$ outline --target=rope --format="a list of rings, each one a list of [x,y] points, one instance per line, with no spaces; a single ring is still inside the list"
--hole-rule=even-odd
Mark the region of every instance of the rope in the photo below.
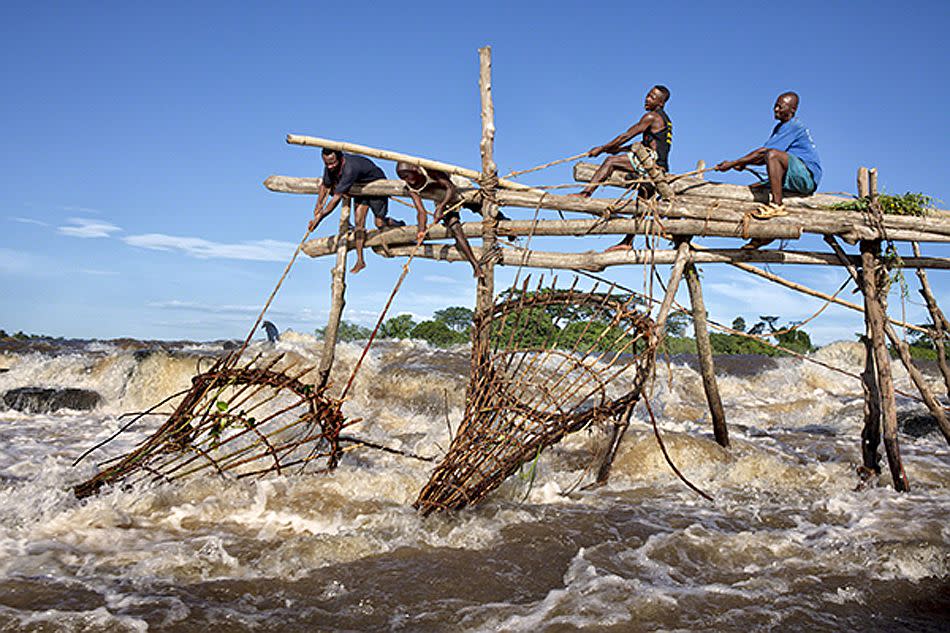
[[[511,172],[501,177],[504,179],[513,178],[525,174],[545,169],[555,165],[580,159],[589,155],[589,150],[575,155],[549,162],[538,166],[523,170]]]
[[[263,307],[255,322],[237,353],[230,356],[224,366],[226,368],[234,365],[246,349],[262,320],[264,315],[269,308],[279,289],[289,273],[311,232],[309,225],[307,230],[294,252],[284,271]]]
[[[690,482],[679,470],[671,459],[660,434],[656,420],[652,410],[649,404],[649,398],[644,397],[643,401],[650,416],[655,436],[664,457],[666,461],[676,475],[692,490],[707,500],[713,502],[713,498]]]

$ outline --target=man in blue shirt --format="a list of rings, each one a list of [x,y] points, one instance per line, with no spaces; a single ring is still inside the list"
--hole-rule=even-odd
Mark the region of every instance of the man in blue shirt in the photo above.
[[[774,106],[775,117],[779,122],[774,128],[770,137],[763,146],[736,160],[719,162],[714,168],[719,171],[726,171],[730,169],[740,170],[749,165],[767,165],[773,206],[781,206],[783,201],[783,190],[809,195],[815,192],[822,176],[822,170],[817,150],[808,130],[800,120],[794,117],[800,101],[798,95],[793,92],[786,92],[778,97]]]
[[[799,96],[794,92],[786,92],[778,96],[773,109],[775,117],[779,122],[774,128],[770,137],[763,146],[736,160],[720,162],[715,166],[716,170],[723,172],[730,169],[741,170],[750,165],[766,165],[769,178],[768,183],[772,199],[771,208],[760,217],[784,216],[783,201],[783,190],[806,195],[814,194],[822,175],[820,160],[815,145],[807,128],[795,116],[799,103]],[[753,240],[747,247],[757,248],[772,240]]]

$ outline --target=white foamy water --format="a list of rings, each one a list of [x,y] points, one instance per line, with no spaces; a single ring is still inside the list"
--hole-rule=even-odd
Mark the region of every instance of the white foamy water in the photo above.
[[[212,476],[146,489],[112,489],[80,503],[69,488],[95,473],[95,461],[127,451],[154,431],[160,418],[146,419],[74,469],[71,461],[125,424],[122,413],[141,410],[188,386],[201,356],[206,368],[215,345],[141,352],[103,343],[62,354],[2,354],[0,393],[21,387],[69,387],[95,390],[104,400],[95,410],[30,414],[0,409],[0,630],[100,631],[197,630],[498,630],[733,631],[768,630],[945,630],[950,600],[950,450],[937,430],[901,433],[901,448],[913,492],[896,494],[886,478],[857,491],[862,408],[860,383],[830,370],[789,359],[744,361],[746,369],[719,377],[733,445],[725,450],[713,442],[698,373],[681,363],[660,364],[651,399],[669,454],[687,478],[715,498],[710,503],[684,487],[664,462],[645,413],[639,408],[605,487],[584,490],[605,443],[604,429],[583,430],[541,454],[533,477],[514,476],[476,508],[422,519],[411,507],[433,464],[365,449],[347,451],[335,473],[234,481]],[[367,357],[343,412],[364,419],[346,432],[402,450],[439,458],[444,452],[463,412],[468,350],[441,351],[416,342],[383,342]],[[310,336],[288,333],[274,349],[257,342],[252,350],[314,362],[320,345]],[[858,372],[864,354],[848,343],[818,351],[822,361]],[[358,345],[341,345],[332,381],[343,385],[361,350]],[[923,407],[901,398],[902,417]],[[897,387],[912,392],[907,375],[896,373]]]

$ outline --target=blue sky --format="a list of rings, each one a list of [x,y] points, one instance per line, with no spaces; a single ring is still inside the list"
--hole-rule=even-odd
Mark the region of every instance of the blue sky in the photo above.
[[[812,131],[824,163],[823,191],[852,191],[858,165],[878,166],[885,191],[921,191],[950,202],[947,160],[950,55],[944,43],[950,10],[948,2],[850,3],[825,1],[777,5],[761,3],[542,3],[380,3],[349,10],[345,3],[177,3],[7,3],[0,12],[0,123],[4,147],[0,162],[0,328],[69,337],[199,339],[242,337],[278,279],[311,214],[314,198],[267,192],[261,183],[269,175],[316,176],[321,172],[318,151],[285,144],[289,132],[330,137],[479,167],[478,46],[493,45],[497,162],[502,173],[577,153],[611,138],[641,116],[643,95],[654,83],[666,83],[673,93],[667,109],[675,125],[671,171],[688,171],[700,158],[711,164],[761,145],[772,126],[771,107],[776,94],[792,88],[803,96],[799,115]],[[716,320],[778,313],[786,320],[806,318],[821,305],[724,267],[705,266],[706,305]],[[293,269],[269,315],[280,328],[309,331],[326,321],[331,261],[303,258]],[[446,305],[473,305],[475,288],[465,265],[417,261],[392,310],[425,317]],[[401,262],[368,255],[368,270],[350,279],[345,319],[372,323],[401,271]],[[860,328],[860,315],[832,307],[807,329],[820,342],[849,337]],[[819,289],[833,292],[844,278],[839,269],[797,266],[776,272]],[[608,246],[608,237],[534,243],[549,250],[590,250]],[[563,166],[524,178],[534,184],[568,182],[570,170]],[[607,276],[640,288],[641,269],[612,269]],[[950,296],[948,273],[934,270],[930,277],[940,300]],[[913,321],[924,320],[913,291],[905,308]],[[950,256],[947,245],[924,245],[926,254]],[[411,220],[409,209],[391,203],[392,215]],[[327,220],[316,234],[332,234],[337,222]],[[729,182],[748,183],[749,175],[728,175]],[[892,314],[901,314],[900,298],[893,295]],[[822,250],[818,240],[806,240],[801,246]],[[499,289],[514,274],[499,273]]]

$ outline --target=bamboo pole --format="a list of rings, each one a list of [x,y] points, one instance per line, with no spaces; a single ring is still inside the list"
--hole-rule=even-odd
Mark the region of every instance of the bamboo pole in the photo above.
[[[878,278],[881,264],[879,241],[861,241],[863,289],[869,328],[868,334],[872,342],[874,358],[881,395],[881,407],[884,445],[895,490],[903,492],[910,489],[908,480],[902,464],[897,433],[896,404],[890,359],[884,339],[884,313],[883,304],[878,291]]]
[[[494,301],[494,275],[496,242],[498,226],[498,208],[496,199],[497,167],[493,157],[495,129],[491,77],[492,66],[491,47],[486,46],[479,49],[479,83],[482,133],[480,143],[480,151],[482,167],[481,173],[476,175],[482,186],[482,255],[480,261],[484,275],[478,282],[476,301],[476,313],[482,316],[482,323],[487,323],[486,317],[493,307]],[[482,327],[479,334],[487,339],[490,327]],[[473,349],[487,349],[487,345],[473,345]],[[473,358],[473,367],[478,366]]]
[[[716,378],[711,344],[707,327],[707,318],[699,275],[695,265],[691,263],[685,267],[684,273],[690,297],[697,352],[705,394],[712,420],[715,439],[723,447],[729,447],[728,431],[722,402]]]
[[[933,325],[933,331],[929,333],[934,343],[937,353],[938,366],[942,374],[947,395],[950,396],[950,364],[947,360],[944,341],[950,329],[950,324],[937,303],[933,295],[926,272],[918,268],[917,275],[921,285],[919,291],[927,306]],[[914,255],[919,257],[921,252],[918,244],[913,241],[912,246]]]
[[[479,172],[455,165],[402,153],[370,147],[353,143],[337,141],[323,138],[301,135],[287,134],[287,143],[305,146],[324,148],[357,154],[380,159],[398,162],[405,162],[426,168],[466,177],[477,181],[482,176]],[[502,179],[498,181],[498,186],[509,189],[527,191],[536,191],[532,187],[512,181]]]
[[[318,365],[316,388],[321,389],[327,385],[334,360],[339,327],[345,303],[346,277],[346,262],[348,250],[348,240],[339,238],[336,250],[336,262],[332,270],[331,303],[327,325],[324,331],[323,351]],[[340,236],[348,235],[351,211],[352,199],[348,196],[343,203],[338,230]]]

